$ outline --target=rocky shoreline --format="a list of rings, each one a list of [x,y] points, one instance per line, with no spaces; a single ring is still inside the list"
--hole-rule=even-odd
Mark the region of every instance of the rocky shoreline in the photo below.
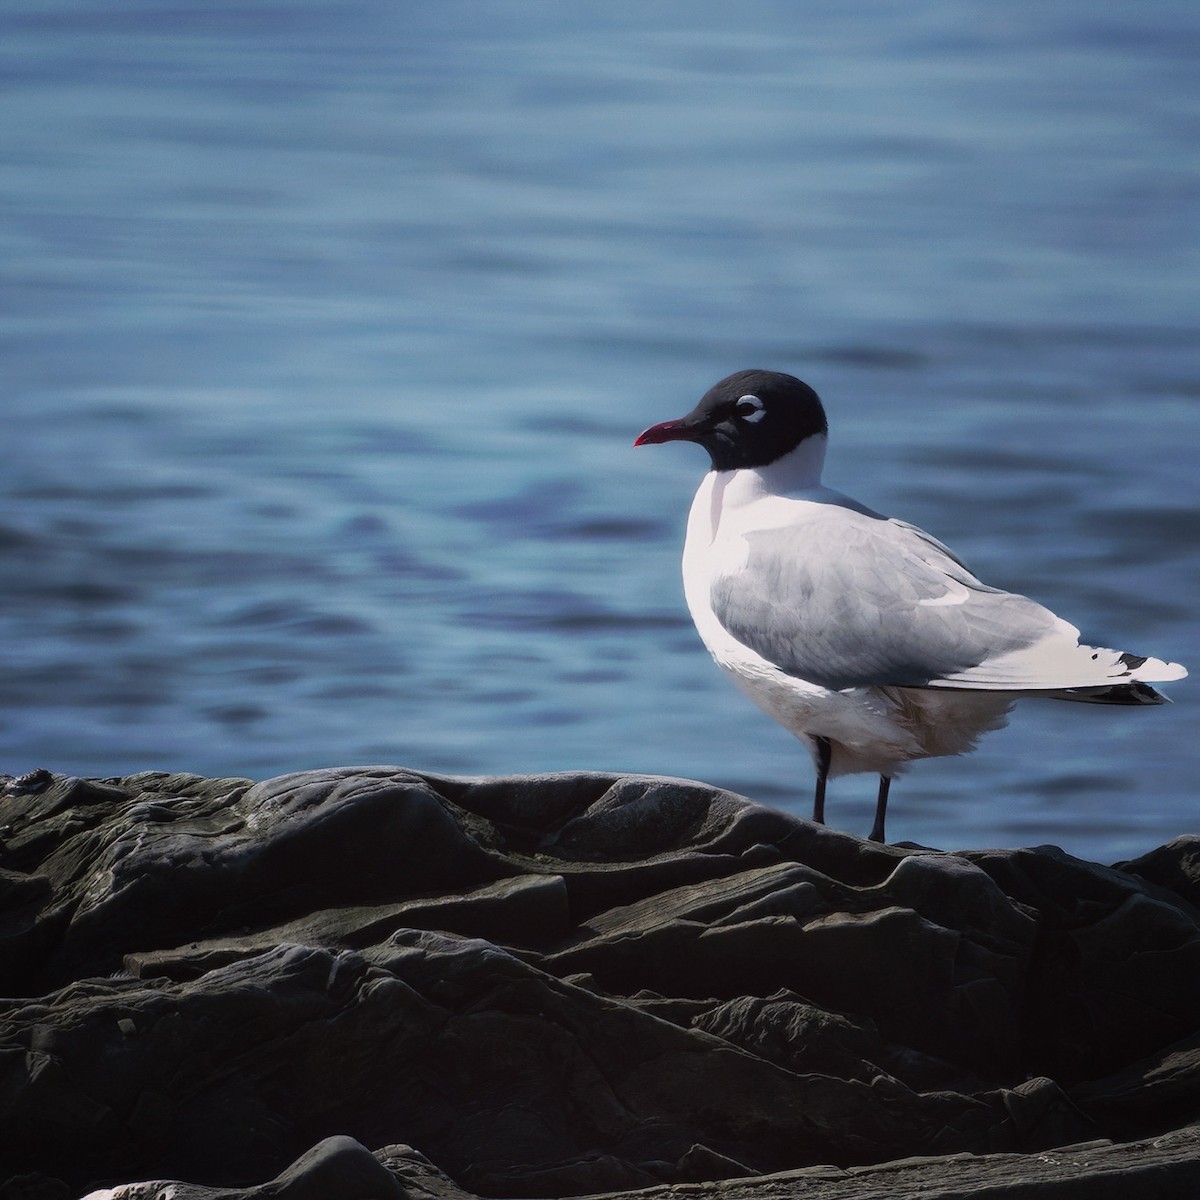
[[[653,1189],[647,1195],[756,1197],[929,1196],[1196,1196],[1200,1182],[1200,837],[1184,837],[1117,868],[1084,863],[1054,849],[945,852],[873,844],[684,780],[583,773],[471,780],[374,767],[312,771],[260,782],[155,773],[88,781],[39,772],[7,782],[0,800],[0,1200],[68,1200],[99,1189],[148,1200],[166,1188],[130,1182],[175,1179],[174,1200],[260,1195],[295,1200],[404,1196],[563,1197]]]

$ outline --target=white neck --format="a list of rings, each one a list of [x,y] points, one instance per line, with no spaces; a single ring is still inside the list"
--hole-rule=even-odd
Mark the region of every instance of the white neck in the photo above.
[[[793,449],[767,466],[755,468],[745,468],[729,473],[743,502],[759,495],[789,495],[820,487],[822,470],[827,446],[827,434],[815,434],[806,438]]]

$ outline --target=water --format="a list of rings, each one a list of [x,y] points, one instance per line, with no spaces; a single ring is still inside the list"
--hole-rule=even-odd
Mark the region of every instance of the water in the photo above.
[[[747,365],[792,370],[819,388],[834,424],[827,480],[876,508],[908,517],[951,543],[987,580],[1034,594],[1103,643],[1200,665],[1198,549],[1200,106],[1194,86],[1200,13],[1191,3],[772,4],[314,3],[219,5],[16,0],[0,19],[0,296],[2,465],[0,767],[105,775],[152,768],[259,777],[319,765],[383,762],[461,774],[584,768],[687,775],[806,812],[812,768],[797,745],[723,681],[691,631],[677,574],[684,516],[704,460],[694,447],[630,449],[641,427],[684,412],[717,377]],[[1110,861],[1196,828],[1196,692],[1189,681],[1169,708],[1129,711],[1033,702],[970,758],[921,764],[894,789],[892,836],[948,847],[1050,843]],[[875,784],[858,776],[831,789],[832,822],[865,832]]]

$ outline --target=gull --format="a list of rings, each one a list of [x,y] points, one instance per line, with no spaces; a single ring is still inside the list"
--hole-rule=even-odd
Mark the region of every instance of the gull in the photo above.
[[[753,702],[800,739],[813,756],[816,772],[813,820],[824,824],[826,781],[840,775],[869,771],[880,776],[871,840],[883,842],[890,781],[917,759],[968,753],[984,733],[1002,727],[1016,699],[1033,696],[1116,705],[1161,704],[1167,698],[1148,685],[1186,677],[1181,665],[1081,643],[1079,630],[1030,598],[985,585],[944,544],[910,523],[878,513],[821,484],[828,431],[827,417],[816,391],[792,375],[744,369],[716,383],[687,416],[652,426],[637,436],[635,446],[690,440],[706,449],[712,461],[690,507],[683,559],[684,591],[697,630],[715,661]]]

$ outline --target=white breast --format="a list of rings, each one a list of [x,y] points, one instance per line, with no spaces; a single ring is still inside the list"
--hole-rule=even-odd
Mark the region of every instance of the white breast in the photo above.
[[[715,661],[756,705],[813,749],[813,737],[827,737],[834,743],[832,775],[864,771],[894,775],[913,759],[968,750],[983,731],[1001,725],[1012,699],[994,693],[981,708],[974,696],[964,709],[962,722],[951,720],[960,692],[937,696],[907,689],[862,687],[835,691],[788,674],[731,635],[715,616],[711,602],[713,581],[746,565],[747,532],[768,528],[795,527],[798,547],[802,547],[804,526],[851,502],[817,484],[794,488],[782,495],[760,471],[709,472],[697,491],[689,516],[683,559],[684,594],[698,632]]]

